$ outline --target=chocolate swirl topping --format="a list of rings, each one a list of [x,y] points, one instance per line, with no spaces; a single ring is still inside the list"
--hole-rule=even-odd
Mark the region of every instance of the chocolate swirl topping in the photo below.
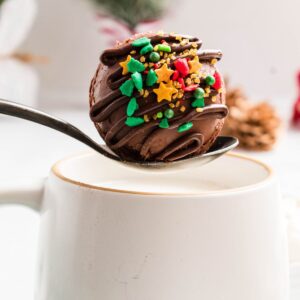
[[[185,157],[206,152],[212,144],[222,128],[224,120],[228,112],[225,102],[224,85],[220,76],[219,79],[219,89],[213,88],[216,84],[209,86],[204,76],[212,77],[218,74],[214,65],[223,56],[220,51],[212,50],[200,51],[202,43],[198,38],[180,35],[158,34],[146,34],[144,35],[136,36],[116,46],[116,48],[105,50],[101,56],[101,62],[91,83],[90,92],[90,117],[107,145],[120,156],[127,159],[142,160],[173,161]],[[197,73],[187,75],[184,79],[185,83],[178,88],[178,82],[175,88],[175,80],[171,80],[172,88],[178,92],[178,98],[172,96],[172,100],[166,100],[158,101],[157,91],[163,85],[158,82],[153,85],[142,91],[134,90],[131,96],[124,95],[120,89],[125,82],[131,80],[131,73],[124,74],[124,69],[120,64],[130,57],[135,60],[144,61],[146,65],[146,71],[140,74],[144,82],[147,76],[147,70],[151,68],[151,53],[139,54],[137,47],[133,45],[133,41],[145,36],[150,40],[153,47],[162,44],[170,46],[170,53],[160,53],[164,57],[156,64],[152,64],[159,70],[165,63],[169,71],[176,72],[178,59],[188,63],[197,57],[201,67]],[[125,111],[132,96],[138,101],[138,108],[134,114],[134,118],[145,121],[137,126],[128,126],[125,121],[129,118]],[[204,107],[194,107],[190,105],[195,100],[195,89],[200,89],[205,92],[203,99],[205,103]],[[162,126],[161,112],[172,109],[174,115],[166,121],[167,129]],[[181,87],[185,84],[185,90]]]

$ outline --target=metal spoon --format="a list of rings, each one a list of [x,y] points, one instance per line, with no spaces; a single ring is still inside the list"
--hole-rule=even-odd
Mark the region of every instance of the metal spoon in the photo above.
[[[94,141],[88,136],[80,130],[68,122],[32,108],[21,104],[10,101],[0,99],[0,113],[3,114],[28,120],[51,128],[74,138],[90,147],[108,158],[120,163],[125,164],[131,167],[142,169],[155,169],[168,170],[174,168],[184,168],[197,165],[197,166],[206,164],[236,147],[239,143],[237,139],[233,137],[228,137],[224,136],[218,137],[213,146],[204,154],[179,160],[172,162],[152,162],[142,161],[138,162],[121,159],[118,155],[113,152],[105,145],[99,144]]]

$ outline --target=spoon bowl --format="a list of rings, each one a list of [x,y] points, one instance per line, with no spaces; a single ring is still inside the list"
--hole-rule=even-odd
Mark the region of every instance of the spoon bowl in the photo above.
[[[43,125],[65,134],[85,144],[99,153],[119,163],[125,164],[129,167],[147,170],[147,169],[168,171],[169,170],[187,168],[192,165],[190,164],[200,166],[206,164],[235,148],[239,143],[237,138],[233,137],[222,136],[218,137],[212,147],[204,154],[197,155],[170,162],[153,161],[131,161],[122,159],[115,153],[105,145],[97,143],[75,126],[65,121],[30,107],[11,101],[0,99],[0,114],[3,114],[23,119]]]

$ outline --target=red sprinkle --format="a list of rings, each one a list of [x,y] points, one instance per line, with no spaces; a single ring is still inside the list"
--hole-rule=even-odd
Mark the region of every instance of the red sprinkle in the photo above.
[[[161,42],[162,44],[167,42],[163,39],[162,41],[161,39]]]
[[[142,73],[147,74],[148,74],[149,70],[146,70]]]
[[[185,85],[184,81],[182,77],[180,77],[176,80],[180,83],[182,89],[185,89]]]
[[[179,71],[177,70],[175,70],[172,77],[172,80],[175,81],[179,78]]]
[[[198,88],[199,85],[197,84],[193,84],[191,85],[190,85],[184,88],[184,91],[189,91],[187,92],[192,91],[193,91]]]
[[[187,58],[181,58],[177,59],[174,63],[175,67],[179,72],[182,77],[186,77],[189,73],[189,68],[188,63],[186,59]]]
[[[153,65],[154,69],[157,69],[161,66],[157,63],[156,63]]]
[[[214,85],[211,86],[216,90],[219,90],[222,86],[222,80],[220,74],[217,72],[216,71],[214,75],[215,81]]]

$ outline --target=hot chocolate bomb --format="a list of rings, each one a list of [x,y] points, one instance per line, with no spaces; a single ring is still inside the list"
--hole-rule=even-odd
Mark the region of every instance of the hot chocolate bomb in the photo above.
[[[101,60],[90,87],[90,116],[102,138],[109,147],[123,159],[137,161],[173,161],[194,155],[205,153],[211,146],[221,131],[228,110],[225,104],[225,90],[223,80],[215,65],[222,55],[220,51],[199,51],[202,42],[197,38],[175,34],[155,33],[148,33],[134,36],[111,49],[105,50],[101,56]]]

